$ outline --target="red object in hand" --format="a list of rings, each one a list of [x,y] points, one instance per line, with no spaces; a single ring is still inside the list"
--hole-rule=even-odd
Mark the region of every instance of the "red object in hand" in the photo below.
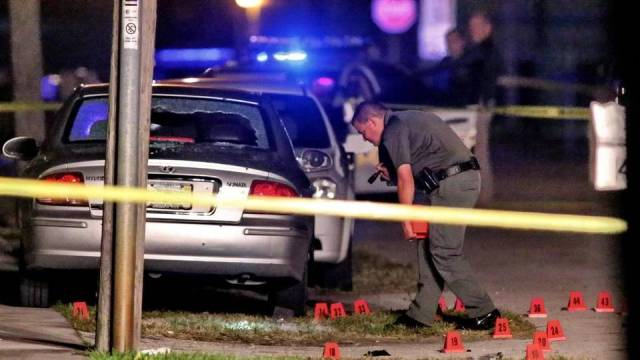
[[[413,222],[412,223],[412,227],[417,239],[426,239],[428,236],[428,223],[426,222],[419,222],[415,221]]]

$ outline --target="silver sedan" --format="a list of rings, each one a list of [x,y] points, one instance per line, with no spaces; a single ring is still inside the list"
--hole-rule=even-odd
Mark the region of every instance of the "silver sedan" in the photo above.
[[[313,190],[303,171],[298,166],[291,143],[269,100],[259,95],[244,92],[215,90],[203,85],[188,85],[155,84],[153,90],[148,175],[149,188],[155,190],[236,196],[263,195],[290,197],[312,196]],[[312,255],[313,217],[251,212],[235,208],[216,208],[189,204],[171,205],[150,203],[147,207],[147,221],[145,245],[145,271],[157,274],[206,275],[232,284],[267,291],[274,306],[291,309],[299,316],[305,311],[308,262]],[[102,201],[74,199],[71,193],[67,199],[40,198],[22,203],[24,237],[21,294],[23,304],[29,306],[49,306],[50,288],[68,271],[98,270],[100,253]],[[80,87],[60,111],[51,136],[40,147],[30,138],[15,138],[4,144],[4,156],[30,160],[23,176],[58,182],[102,184],[108,104],[106,85]]]

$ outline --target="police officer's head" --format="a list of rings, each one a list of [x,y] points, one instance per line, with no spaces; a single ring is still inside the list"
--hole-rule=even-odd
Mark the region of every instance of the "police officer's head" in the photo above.
[[[478,11],[473,13],[469,19],[468,24],[469,35],[470,35],[472,42],[477,44],[482,42],[491,36],[493,32],[493,28],[492,21],[490,17],[487,12],[482,11]]]
[[[351,123],[358,133],[362,135],[365,140],[370,142],[377,147],[380,144],[384,127],[384,119],[385,115],[388,110],[386,107],[379,103],[371,101],[367,101],[360,103],[356,108]]]

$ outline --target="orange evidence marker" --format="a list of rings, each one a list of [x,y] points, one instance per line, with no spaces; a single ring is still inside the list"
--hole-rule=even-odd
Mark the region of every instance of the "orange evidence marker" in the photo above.
[[[570,293],[569,302],[567,308],[568,312],[582,311],[587,310],[587,306],[585,305],[582,293],[578,291],[573,291],[571,292]]]
[[[613,303],[612,297],[610,293],[606,291],[601,291],[598,295],[597,303],[595,308],[593,309],[597,312],[614,312]]]
[[[82,320],[88,320],[89,318],[89,313],[88,308],[86,302],[74,302],[73,305],[72,315],[74,318],[78,318]]]
[[[328,304],[325,302],[320,302],[315,304],[314,309],[314,320],[320,320],[325,319],[329,317],[329,311]]]
[[[330,315],[332,320],[334,320],[340,317],[346,317],[346,313],[344,307],[342,303],[338,302],[339,303],[332,303],[330,306]]]
[[[462,341],[460,333],[456,331],[449,331],[446,335],[443,349],[441,351],[445,353],[449,353],[464,352],[465,350]]]
[[[539,297],[537,298],[533,298],[531,302],[530,309],[528,315],[528,317],[537,318],[546,318],[547,316],[543,298]]]
[[[333,342],[326,342],[324,346],[323,354],[323,358],[338,359],[340,359],[340,351],[337,343]]]
[[[493,337],[495,339],[508,338],[512,338],[512,334],[509,326],[509,322],[508,319],[504,318],[497,318],[496,320]]]
[[[549,342],[566,340],[564,333],[559,320],[550,320],[547,324],[547,338]]]

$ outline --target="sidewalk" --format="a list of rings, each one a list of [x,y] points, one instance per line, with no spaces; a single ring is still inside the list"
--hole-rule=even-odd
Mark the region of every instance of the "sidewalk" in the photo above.
[[[0,359],[77,359],[86,358],[81,354],[85,347],[79,335],[61,315],[52,309],[40,309],[16,307],[0,305]]]

